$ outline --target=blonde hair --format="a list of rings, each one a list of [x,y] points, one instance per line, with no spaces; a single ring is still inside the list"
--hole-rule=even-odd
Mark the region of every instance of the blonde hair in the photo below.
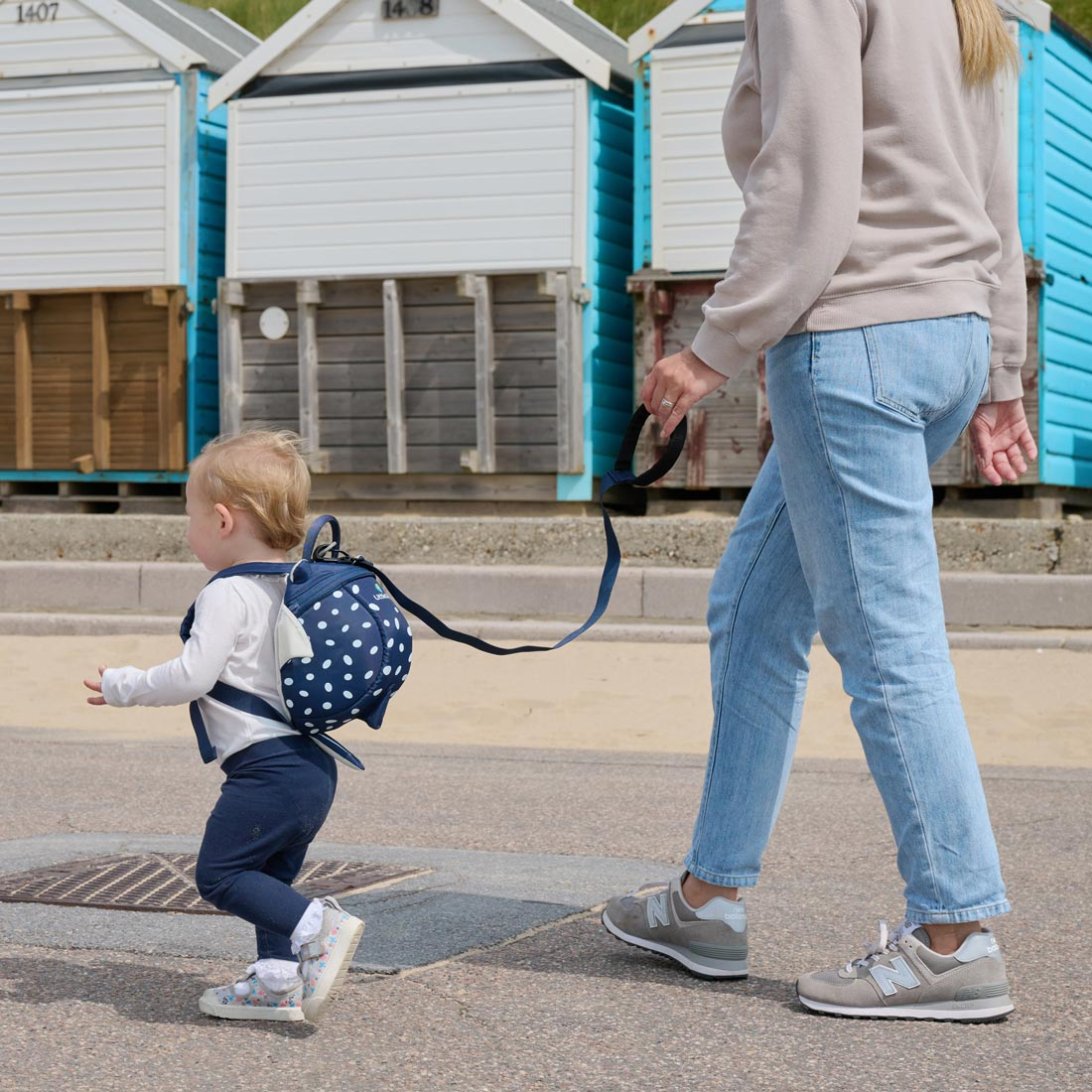
[[[1016,73],[1019,66],[1019,52],[1006,27],[995,0],[953,0],[959,31],[964,79],[968,85],[974,86],[989,83],[1006,68]]]
[[[265,542],[273,549],[288,550],[301,543],[305,533],[310,485],[309,471],[299,451],[300,438],[293,432],[254,430],[231,436],[223,436],[210,441],[191,465],[189,479],[212,505],[221,504],[247,513],[254,519]]]

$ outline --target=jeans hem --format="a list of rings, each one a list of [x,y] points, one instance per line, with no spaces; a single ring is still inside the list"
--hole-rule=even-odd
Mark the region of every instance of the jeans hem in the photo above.
[[[684,863],[685,870],[698,879],[710,884],[723,887],[753,887],[757,885],[758,879],[758,874],[726,874],[707,869],[695,863],[690,857]]]
[[[947,911],[935,911],[917,910],[907,907],[907,919],[917,924],[957,924],[983,920],[1011,912],[1011,904],[1006,898],[1001,901],[961,910]]]

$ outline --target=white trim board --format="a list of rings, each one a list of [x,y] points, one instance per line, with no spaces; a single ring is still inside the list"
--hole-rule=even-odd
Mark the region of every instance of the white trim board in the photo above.
[[[134,39],[138,43],[159,56],[165,67],[171,71],[184,71],[207,63],[207,58],[190,49],[165,32],[123,5],[112,0],[78,0],[83,6]]]
[[[261,45],[213,84],[209,91],[209,109],[213,110],[233,96],[277,59],[300,42],[349,0],[312,0],[309,4],[300,10]],[[480,0],[482,5],[570,65],[583,75],[605,89],[610,86],[611,70],[609,61],[521,0]]]

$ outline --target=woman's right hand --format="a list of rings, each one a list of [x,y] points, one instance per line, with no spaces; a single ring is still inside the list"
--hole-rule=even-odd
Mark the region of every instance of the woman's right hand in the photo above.
[[[1027,422],[1022,399],[1017,399],[980,405],[973,416],[969,428],[970,439],[981,474],[993,485],[1015,482],[1027,471],[1027,460],[1037,459],[1037,447]]]

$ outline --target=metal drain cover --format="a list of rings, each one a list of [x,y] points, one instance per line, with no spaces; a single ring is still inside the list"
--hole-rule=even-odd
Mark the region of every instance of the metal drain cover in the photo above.
[[[113,909],[211,914],[223,913],[201,898],[193,881],[197,855],[148,853],[104,857],[67,862],[21,873],[0,875],[0,902],[26,902]],[[345,894],[371,888],[387,886],[428,870],[343,861],[316,861],[305,864],[294,885],[302,894],[311,898]]]

